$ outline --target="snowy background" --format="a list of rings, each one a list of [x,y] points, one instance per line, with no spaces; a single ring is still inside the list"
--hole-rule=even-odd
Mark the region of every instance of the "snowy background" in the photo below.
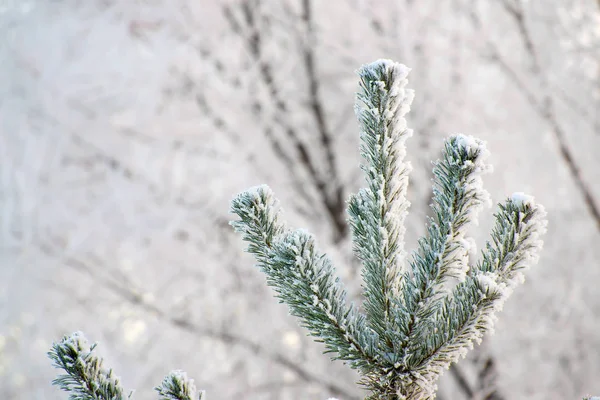
[[[534,195],[549,211],[549,229],[540,264],[527,273],[527,281],[508,301],[492,337],[441,379],[440,399],[578,399],[589,393],[600,393],[600,59],[600,3],[596,0],[282,0],[85,0],[0,0],[0,399],[67,399],[48,383],[56,374],[44,353],[65,334],[79,329],[100,345],[98,349],[138,399],[153,398],[152,389],[170,369],[183,368],[212,399],[361,399],[355,373],[340,363],[332,363],[278,303],[229,226],[228,202],[239,190],[267,182],[281,199],[289,224],[314,231],[355,298],[360,301],[359,265],[353,258],[344,215],[345,198],[363,184],[359,169],[358,131],[353,112],[357,67],[379,58],[390,58],[411,66],[410,85],[417,93],[408,124],[416,131],[407,151],[412,164],[408,241],[412,249],[423,229],[430,193],[431,160],[437,158],[445,136],[456,131],[486,139],[496,171],[483,180],[495,203],[518,190]],[[481,247],[491,226],[493,209],[483,212],[476,236]]]

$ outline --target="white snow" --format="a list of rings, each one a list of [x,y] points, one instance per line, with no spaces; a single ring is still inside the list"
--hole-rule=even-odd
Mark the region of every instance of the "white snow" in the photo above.
[[[379,59],[373,62],[362,66],[361,69],[375,71],[382,67],[388,72],[393,70],[398,78],[398,80],[403,79],[407,76],[411,69],[403,64],[394,61],[389,59]]]
[[[459,242],[465,251],[467,255],[467,257],[471,257],[473,258],[477,256],[477,244],[475,240],[472,236],[465,236],[461,238],[460,237]]]
[[[245,190],[245,192],[254,197],[258,197],[263,193],[268,193],[268,194],[272,193],[272,192],[269,186],[265,184],[260,184],[262,185],[257,185],[249,188]]]
[[[408,91],[403,89],[407,82],[406,78],[411,70],[404,65],[388,59],[379,59],[377,61],[364,65],[358,70],[359,74],[367,72],[377,75],[379,70],[384,69],[386,75],[390,75],[393,77],[393,81],[389,84],[388,93],[391,99],[401,96],[402,100],[400,104],[395,104],[395,107],[400,107],[399,112],[400,115],[404,115],[409,109],[413,94]],[[385,91],[385,85],[384,81],[376,81],[380,91]],[[360,111],[360,106],[358,108]]]
[[[470,135],[458,134],[456,136],[456,144],[459,146],[464,148],[468,151],[474,150],[481,149],[485,148],[485,143],[479,139],[476,138]]]
[[[76,331],[63,340],[62,344],[70,344],[81,352],[86,353],[90,353],[90,346],[84,334],[80,331]]]
[[[528,195],[522,192],[516,192],[511,195],[511,201],[516,204],[522,207],[525,206],[532,206],[535,204],[534,200],[534,196]]]
[[[476,277],[478,283],[484,290],[493,291],[500,289],[500,286],[498,282],[498,275],[493,272],[487,272],[485,273],[477,274]]]
[[[187,387],[187,393],[190,398],[194,399],[198,398],[197,392],[198,392],[193,379],[188,378],[187,372],[180,370],[173,370],[165,378],[163,382],[167,383],[174,378],[178,382],[180,387]]]

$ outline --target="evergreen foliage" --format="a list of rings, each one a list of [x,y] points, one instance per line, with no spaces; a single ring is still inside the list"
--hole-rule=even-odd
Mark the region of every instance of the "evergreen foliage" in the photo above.
[[[205,397],[203,392],[199,393],[196,388],[192,379],[189,379],[184,371],[179,370],[175,370],[165,377],[161,385],[154,388],[159,393],[159,400],[201,400]]]
[[[327,350],[362,373],[361,383],[371,390],[371,399],[422,399],[435,397],[436,382],[439,375],[491,330],[497,312],[506,298],[523,277],[521,270],[535,262],[542,243],[540,239],[546,228],[545,210],[528,196],[518,193],[500,204],[491,240],[482,252],[480,261],[473,265],[468,260],[474,246],[466,231],[483,204],[489,202],[488,195],[481,185],[481,174],[491,169],[485,162],[488,154],[483,142],[470,136],[454,135],[446,141],[442,157],[434,166],[432,216],[428,222],[426,236],[419,241],[417,250],[408,258],[403,245],[404,221],[408,207],[406,196],[410,166],[404,159],[406,153],[405,140],[413,134],[406,126],[405,116],[413,99],[413,91],[406,89],[408,68],[388,60],[380,60],[359,69],[360,87],[355,108],[360,127],[362,165],[367,185],[348,200],[348,213],[355,253],[363,265],[364,314],[345,302],[346,294],[328,258],[316,249],[314,237],[301,230],[290,230],[280,221],[277,202],[268,186],[260,186],[241,193],[233,200],[231,210],[240,218],[231,224],[242,236],[277,295],[317,340],[325,343]]]
[[[69,400],[123,400],[132,398],[133,392],[125,396],[119,378],[113,375],[113,370],[106,370],[103,366],[103,360],[93,353],[97,344],[90,345],[82,332],[76,332],[63,337],[60,342],[53,345],[48,355],[53,362],[53,366],[67,372],[53,380],[52,384],[69,393]],[[204,392],[198,393],[192,379],[187,378],[186,373],[181,371],[172,371],[164,379],[160,386],[154,388],[159,393],[159,400],[204,400]]]
[[[54,344],[48,355],[54,362],[53,366],[63,370],[67,373],[59,376],[51,382],[65,391],[69,392],[69,400],[125,400],[123,389],[120,384],[119,378],[114,376],[112,370],[106,370],[103,366],[103,360],[94,354],[95,344],[90,346],[81,332],[75,332],[69,336],[65,336],[60,342]]]
[[[481,175],[491,168],[486,162],[488,153],[483,142],[470,136],[454,135],[446,141],[441,159],[434,165],[432,216],[428,219],[426,235],[418,242],[418,248],[409,256],[404,247],[404,221],[409,205],[406,197],[410,164],[404,160],[406,153],[405,142],[412,134],[405,121],[414,93],[406,87],[409,68],[388,60],[380,60],[359,69],[360,85],[355,108],[360,127],[361,149],[366,186],[348,200],[348,221],[351,228],[354,252],[361,261],[364,299],[362,310],[346,301],[346,293],[329,258],[317,248],[314,236],[302,230],[289,229],[281,220],[278,202],[265,184],[242,192],[232,201],[231,211],[239,217],[230,223],[248,244],[247,251],[253,255],[277,296],[317,341],[323,342],[327,352],[358,370],[362,377],[360,383],[370,390],[369,399],[434,399],[438,376],[492,329],[496,313],[516,285],[523,281],[523,269],[536,262],[542,244],[540,237],[546,230],[545,210],[528,195],[516,193],[499,205],[491,237],[476,263],[470,262],[474,252],[473,240],[467,236],[467,228],[475,222],[478,212],[490,198],[481,183]],[[81,333],[75,333],[54,345],[49,354],[56,367],[67,371],[52,382],[69,393],[72,400],[120,400],[125,398],[118,379],[105,369]],[[161,400],[200,400],[203,396],[183,371],[172,371],[156,389]]]

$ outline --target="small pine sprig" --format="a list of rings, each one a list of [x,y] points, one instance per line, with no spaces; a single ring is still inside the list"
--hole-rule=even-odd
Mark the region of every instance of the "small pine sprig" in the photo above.
[[[546,213],[543,206],[535,203],[533,197],[520,193],[516,193],[499,206],[491,240],[487,244],[480,261],[468,271],[466,277],[446,296],[442,298],[436,312],[423,320],[418,336],[419,346],[414,345],[410,348],[407,363],[410,367],[410,373],[404,376],[402,391],[416,397],[435,393],[437,377],[454,362],[466,355],[468,349],[472,348],[474,343],[479,344],[484,334],[492,330],[496,315],[515,286],[523,281],[522,270],[535,263],[542,245],[540,237],[546,230]]]
[[[483,142],[470,136],[455,135],[446,140],[442,159],[436,162],[433,171],[433,194],[431,207],[434,215],[429,218],[426,236],[419,240],[418,247],[410,262],[410,271],[405,272],[402,282],[402,295],[397,303],[396,312],[396,319],[399,329],[396,336],[402,349],[400,362],[406,371],[414,367],[412,360],[415,350],[422,346],[420,328],[425,325],[419,323],[434,316],[439,308],[445,292],[444,285],[450,278],[462,280],[469,269],[468,258],[471,246],[470,241],[466,238],[467,228],[476,221],[477,215],[483,204],[489,202],[489,194],[482,188],[481,175],[492,168],[485,162],[489,154]]]
[[[368,185],[350,198],[348,204],[349,222],[353,236],[354,252],[363,264],[363,278],[364,306],[367,322],[383,341],[388,352],[394,350],[394,334],[396,330],[392,316],[393,299],[398,295],[402,259],[404,255],[403,240],[405,232],[404,221],[409,205],[406,195],[408,184],[408,175],[411,165],[403,160],[406,154],[405,140],[412,135],[412,130],[406,128],[405,114],[409,111],[414,95],[413,91],[405,88],[409,68],[388,60],[380,60],[359,69],[360,85],[355,108],[360,127],[361,153],[365,163],[360,166],[365,174]]]
[[[60,375],[51,382],[69,394],[69,400],[121,400],[132,398],[133,391],[126,398],[118,378],[113,375],[112,369],[107,370],[103,366],[103,360],[93,353],[97,344],[90,345],[82,332],[75,332],[70,335],[66,335],[59,343],[54,343],[48,355],[53,362],[54,367],[64,370],[66,374]],[[155,388],[159,395],[159,400],[204,400],[204,392],[198,393],[192,379],[188,378],[185,372],[177,370],[167,375],[161,384]]]
[[[199,393],[194,383],[193,379],[188,378],[186,372],[179,370],[175,370],[168,374],[164,379],[160,386],[153,388],[159,393],[159,400],[205,400],[204,392]]]
[[[47,354],[53,362],[54,367],[64,370],[66,374],[60,375],[51,383],[70,393],[69,400],[121,400],[131,397],[131,393],[125,398],[118,377],[114,376],[112,369],[104,369],[103,360],[97,357],[93,352],[97,344],[89,345],[87,340],[81,331],[66,336],[58,343],[53,344],[52,348]]]
[[[366,372],[376,370],[379,365],[376,352],[377,337],[365,327],[365,318],[352,306],[346,306],[346,293],[335,274],[335,270],[329,259],[317,250],[313,236],[302,230],[288,230],[279,220],[278,203],[269,187],[263,185],[240,193],[232,202],[231,211],[241,219],[230,222],[236,232],[241,233],[243,238],[248,244],[248,252],[252,253],[258,262],[258,267],[266,274],[268,285],[272,287],[281,301],[288,304],[291,314],[300,318],[302,323],[318,341],[324,342],[328,352],[336,353],[335,358],[347,361],[352,367],[360,369]]]

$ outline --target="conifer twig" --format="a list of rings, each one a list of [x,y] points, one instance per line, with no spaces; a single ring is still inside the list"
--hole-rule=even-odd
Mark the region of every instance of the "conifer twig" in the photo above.
[[[360,166],[365,173],[368,185],[350,198],[348,205],[349,222],[353,234],[354,252],[363,263],[364,297],[364,307],[369,327],[377,333],[389,349],[394,349],[394,332],[396,327],[392,323],[392,300],[398,296],[399,282],[403,257],[404,221],[409,204],[406,197],[410,164],[403,161],[406,153],[405,140],[413,134],[406,126],[405,114],[409,111],[414,94],[412,90],[406,89],[408,68],[388,60],[380,60],[359,69],[360,85],[355,108],[360,127],[361,152],[366,163]]]
[[[106,370],[103,366],[103,360],[93,354],[96,344],[90,346],[82,332],[76,332],[71,335],[63,337],[62,341],[54,344],[48,355],[53,362],[53,366],[63,370],[67,373],[59,376],[51,382],[65,391],[69,392],[69,400],[123,400],[132,396],[125,397],[118,377],[114,377],[112,369]]]
[[[132,398],[133,392],[125,397],[118,377],[114,377],[112,369],[106,370],[103,366],[103,360],[92,353],[98,344],[89,345],[87,340],[81,332],[75,332],[70,335],[64,336],[60,343],[54,343],[48,355],[53,362],[54,367],[64,370],[66,374],[59,375],[52,383],[69,393],[69,400],[123,400]],[[192,379],[188,378],[185,372],[177,370],[167,375],[161,384],[155,388],[159,395],[159,400],[204,400],[204,392],[198,393]]]
[[[444,283],[452,278],[462,280],[469,269],[468,258],[473,243],[466,236],[466,228],[476,220],[477,214],[483,204],[489,202],[489,195],[482,187],[481,174],[489,170],[490,166],[485,163],[488,152],[483,142],[472,137],[456,134],[446,141],[442,160],[436,163],[434,169],[433,201],[432,205],[433,217],[429,218],[426,236],[419,241],[418,251],[413,254],[410,272],[404,273],[402,298],[397,311],[400,330],[398,337],[402,344],[402,363],[407,371],[412,367],[411,359],[415,350],[422,347],[420,327],[427,327],[419,322],[430,318],[436,314],[444,294]]]
[[[231,222],[234,228],[248,243],[248,251],[254,254],[260,268],[267,276],[267,282],[276,292],[281,301],[288,304],[292,315],[301,318],[303,326],[309,329],[312,335],[325,343],[328,352],[338,353],[333,357],[350,362],[352,366],[366,371],[376,369],[378,362],[375,352],[375,342],[373,336],[365,328],[365,320],[352,305],[348,308],[345,304],[346,293],[335,276],[330,260],[316,249],[314,238],[303,230],[292,231],[287,229],[279,222],[277,204],[269,187],[263,185],[241,193],[232,202],[231,211],[239,216],[239,220]]]
[[[160,386],[155,387],[155,389],[159,395],[159,400],[204,400],[205,397],[203,392],[198,393],[197,389],[192,379],[188,378],[186,372],[179,370],[175,370],[168,374],[164,379]]]

